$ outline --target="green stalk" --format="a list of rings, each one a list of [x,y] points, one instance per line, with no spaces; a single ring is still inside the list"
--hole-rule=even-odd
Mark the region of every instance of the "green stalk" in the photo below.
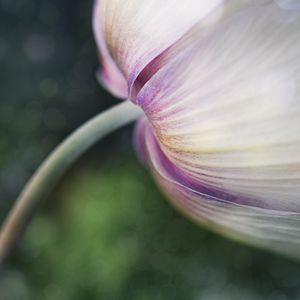
[[[15,203],[3,225],[0,234],[0,265],[9,254],[16,241],[25,228],[31,217],[37,204],[44,200],[55,185],[70,166],[89,148],[103,137],[121,127],[135,120],[142,115],[141,109],[127,100],[96,116],[84,124],[68,137],[59,145],[53,151],[40,166],[26,185]]]

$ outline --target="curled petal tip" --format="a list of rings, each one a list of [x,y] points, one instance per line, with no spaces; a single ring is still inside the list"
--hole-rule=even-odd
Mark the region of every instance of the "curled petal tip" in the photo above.
[[[110,67],[109,69],[105,68],[102,68],[97,71],[96,74],[97,81],[107,90],[113,95],[118,98],[122,99],[126,99],[128,97],[127,86],[126,82],[124,78],[120,77],[118,72],[116,73],[113,68]]]
[[[180,0],[165,1],[157,0],[149,0],[145,1],[135,0],[98,0],[95,5],[93,23],[95,33],[98,46],[106,64],[107,68],[111,68],[111,57],[122,75],[123,73],[128,86],[129,98],[133,101],[141,86],[137,80],[139,76],[144,69],[151,66],[152,61],[156,59],[167,49],[177,41],[198,22],[207,17],[210,13],[223,4],[223,0],[207,0],[203,1],[195,0],[191,0],[187,2]]]

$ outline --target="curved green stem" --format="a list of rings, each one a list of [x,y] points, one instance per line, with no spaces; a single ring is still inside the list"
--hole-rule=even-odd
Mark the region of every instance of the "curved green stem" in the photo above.
[[[65,172],[77,158],[100,139],[109,133],[130,122],[142,115],[142,111],[136,106],[129,101],[126,101],[96,116],[84,124],[59,145],[48,157],[37,170],[28,183],[27,183],[2,226],[0,234],[0,265],[9,253],[16,240],[28,222],[37,204],[46,197],[54,186]]]

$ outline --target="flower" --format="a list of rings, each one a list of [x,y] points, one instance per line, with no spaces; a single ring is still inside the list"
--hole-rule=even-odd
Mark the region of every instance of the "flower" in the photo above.
[[[155,177],[175,206],[192,219],[228,236],[300,258],[300,31],[300,12],[299,1],[287,0],[206,0],[200,1],[162,0],[97,0],[95,6],[93,24],[103,66],[99,76],[102,83],[114,94],[122,98],[128,98],[144,110],[145,116],[137,123],[135,143],[142,160],[151,167]]]

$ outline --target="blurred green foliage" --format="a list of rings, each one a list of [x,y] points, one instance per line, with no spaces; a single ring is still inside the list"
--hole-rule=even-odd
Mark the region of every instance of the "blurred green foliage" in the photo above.
[[[95,73],[99,65],[96,46],[94,40],[91,23],[93,0],[86,1],[78,0],[69,1],[63,0],[0,0],[0,141],[0,223],[24,184],[43,159],[65,136],[92,116],[117,102],[96,83]],[[122,144],[120,136],[114,135],[108,142],[101,146],[101,153],[109,152],[111,147],[116,143]]]
[[[298,299],[300,266],[281,257],[250,248],[224,239],[196,226],[178,214],[165,200],[156,187],[148,172],[135,162],[131,156],[125,155],[120,158],[110,159],[106,163],[88,164],[74,172],[51,198],[55,205],[46,205],[45,212],[34,219],[18,252],[18,258],[0,279],[1,299],[9,300],[30,299],[64,300],[103,299],[107,300],[120,299],[137,300],[188,299],[203,300],[218,299],[226,300],[253,299],[268,299],[273,300]]]

